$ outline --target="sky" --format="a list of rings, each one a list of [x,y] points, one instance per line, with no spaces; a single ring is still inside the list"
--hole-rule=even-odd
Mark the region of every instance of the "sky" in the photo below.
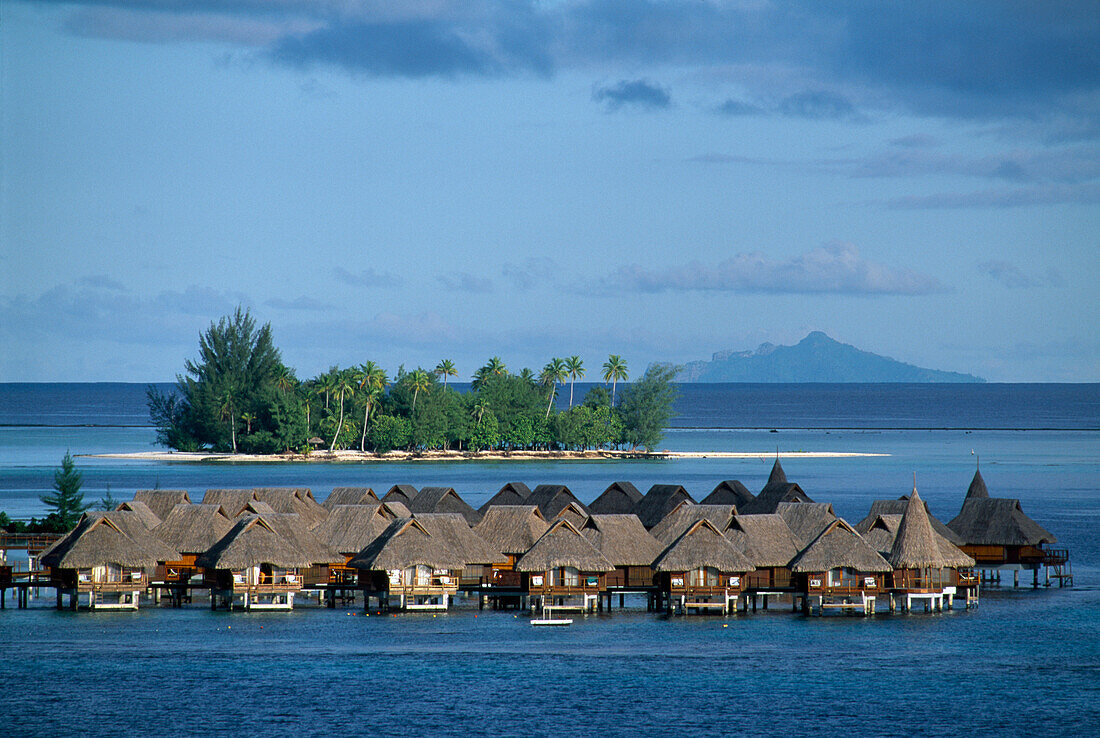
[[[554,356],[581,355],[593,380],[609,353],[621,354],[635,376],[650,363],[707,359],[715,351],[797,342],[810,331],[921,366],[976,374],[992,381],[1100,382],[1100,14],[1094,2],[788,2],[784,0],[403,0],[99,0],[31,3],[3,0],[0,17],[0,381],[168,381],[197,353],[199,333],[240,304],[271,326],[285,362],[303,377],[372,360],[392,371],[454,360],[463,379],[494,355],[512,369],[539,368]]]

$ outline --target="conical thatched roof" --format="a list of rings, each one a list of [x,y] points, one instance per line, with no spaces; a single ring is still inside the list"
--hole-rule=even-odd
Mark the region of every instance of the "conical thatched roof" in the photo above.
[[[334,550],[346,556],[359,553],[384,531],[396,516],[389,512],[383,504],[377,502],[373,505],[336,505],[331,508],[328,518],[311,531]]]
[[[732,505],[711,505],[693,504],[683,500],[657,524],[650,531],[655,538],[664,546],[671,544],[689,526],[699,520],[706,519],[715,525],[719,530],[723,529],[731,517],[737,513],[736,507]]]
[[[539,507],[540,512],[549,520],[557,517],[559,513],[571,503],[575,503],[587,515],[588,509],[573,494],[568,487],[561,485],[538,485],[525,500],[525,504],[533,504]]]
[[[483,515],[489,507],[496,505],[522,505],[531,492],[530,488],[525,484],[521,482],[508,482],[499,491],[478,509],[478,512]]]
[[[322,504],[326,509],[330,510],[337,505],[364,505],[378,503],[378,498],[371,487],[334,487],[332,491]]]
[[[525,553],[548,529],[550,524],[534,504],[521,506],[493,506],[487,509],[482,520],[474,527],[474,531],[496,549],[508,555],[519,555]]]
[[[299,548],[296,540],[283,536],[283,526],[277,526],[272,519],[279,516],[267,516],[249,515],[237,519],[231,529],[206,552],[198,557],[196,563],[207,569],[220,569],[237,570],[249,568],[266,563],[283,568],[309,567],[315,563],[313,557]]]
[[[614,565],[583,535],[571,524],[565,520],[557,520],[550,527],[516,564],[516,570],[523,572],[541,572],[568,566],[586,572],[605,572],[614,569]]]
[[[273,487],[269,488],[254,488],[257,500],[268,503],[278,514],[298,514],[306,528],[313,528],[327,517],[327,510],[317,502],[309,488]]]
[[[791,530],[783,518],[777,514],[762,514],[758,515],[734,515],[723,532],[735,547],[743,553],[757,568],[772,567],[786,567],[804,545]]]
[[[134,495],[133,500],[147,505],[160,520],[164,520],[174,507],[178,504],[189,504],[191,500],[186,490],[151,489],[153,490],[137,490]]]
[[[776,507],[776,513],[782,517],[790,529],[805,546],[810,542],[836,518],[830,503],[814,503],[796,502],[794,503],[779,503]]]
[[[751,561],[728,540],[710,520],[704,518],[697,521],[685,530],[670,544],[665,548],[653,562],[653,567],[656,571],[667,572],[684,572],[706,567],[711,567],[723,572],[748,572],[755,568]]]
[[[644,497],[637,502],[632,511],[647,529],[651,529],[681,503],[686,501],[694,504],[695,501],[683,486],[658,484],[652,486],[647,492]]]
[[[408,505],[414,516],[418,513],[457,513],[463,516],[469,525],[473,525],[480,521],[481,515],[461,498],[452,487],[424,487]]]
[[[731,505],[741,507],[752,501],[756,497],[738,480],[726,480],[719,483],[712,492],[700,501],[700,505]]]
[[[836,568],[850,568],[861,572],[876,573],[893,571],[890,564],[878,553],[843,519],[837,518],[791,561],[790,568],[795,573],[810,573],[823,572]]]
[[[996,498],[974,498],[965,500],[961,513],[946,525],[962,539],[965,544],[978,545],[1015,546],[1036,546],[1058,542],[1056,537],[1023,512],[1019,500]]]
[[[41,563],[52,568],[73,569],[91,568],[112,563],[134,568],[148,568],[156,566],[157,562],[180,559],[180,553],[172,549],[149,531],[140,521],[134,512],[90,512],[83,515],[75,529],[67,534],[41,555]]]
[[[172,547],[185,554],[198,554],[206,551],[225,535],[233,527],[233,521],[221,506],[204,504],[178,504],[169,512],[165,518],[153,531],[156,536]]]
[[[505,561],[507,557],[492,546],[471,529],[465,518],[457,513],[415,513],[414,518],[420,522],[430,534],[441,538],[453,549],[462,555],[466,566],[494,564]]]
[[[258,499],[253,489],[207,489],[202,500],[202,504],[221,505],[227,513],[234,517],[251,501]]]
[[[414,566],[421,565],[439,569],[459,570],[465,566],[464,556],[450,547],[442,537],[431,535],[425,526],[413,518],[402,518],[393,521],[386,530],[350,561],[349,565],[359,569],[379,571],[401,570]]]
[[[144,502],[131,500],[120,503],[114,510],[118,511],[131,512],[137,515],[144,525],[151,530],[157,526],[161,521],[160,517],[151,509]]]
[[[764,487],[766,488],[773,485],[788,484],[788,480],[779,460],[778,453],[768,479]]]
[[[778,458],[774,464],[767,483],[756,497],[738,508],[742,514],[765,514],[777,512],[778,504],[784,502],[814,502],[797,484],[789,482]]]
[[[633,483],[626,481],[617,481],[608,486],[588,507],[590,513],[603,515],[612,514],[629,514],[637,503],[643,496]]]
[[[592,514],[580,529],[582,534],[616,567],[629,566],[649,566],[662,550],[661,543],[647,531],[634,514]]]
[[[578,503],[570,501],[567,505],[558,512],[554,519],[562,519],[567,520],[575,527],[580,529],[588,518],[589,514]]]
[[[405,484],[399,484],[391,487],[381,499],[384,502],[397,501],[409,507],[412,500],[419,493],[414,486]]]
[[[853,527],[864,536],[871,525],[879,515],[895,515],[900,516],[904,514],[906,508],[908,497],[904,496],[896,500],[877,500],[873,501],[868,515]],[[957,546],[962,543],[958,536],[940,520],[933,516],[926,500],[924,503],[931,525],[936,532]]]
[[[951,544],[944,546],[944,541],[934,532],[926,508],[916,489],[914,488],[901,521],[888,560],[895,569],[914,569],[971,566],[975,563],[973,559]]]
[[[986,499],[990,497],[986,484],[981,474],[979,469],[976,469],[974,476],[969,486],[965,499]]]

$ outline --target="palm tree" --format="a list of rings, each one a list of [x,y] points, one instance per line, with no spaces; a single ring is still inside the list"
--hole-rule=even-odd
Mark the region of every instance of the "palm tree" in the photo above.
[[[569,357],[565,360],[565,365],[570,377],[570,393],[569,406],[571,409],[573,402],[575,380],[578,378],[583,378],[585,373],[584,371],[583,362],[579,356],[574,355]]]
[[[613,387],[611,406],[614,407],[615,399],[615,392],[617,381],[622,380],[628,380],[627,363],[618,355],[611,354],[607,362],[603,364],[604,373],[603,376],[605,382],[610,381]]]
[[[435,374],[443,378],[444,386],[446,389],[447,385],[448,377],[453,376],[458,376],[457,368],[455,366],[454,362],[448,359],[444,359],[439,362],[434,371]]]
[[[329,451],[333,453],[338,438],[344,424],[344,401],[346,397],[350,396],[354,393],[356,386],[355,379],[350,371],[336,371],[332,376],[332,384],[330,390],[337,395],[339,406],[339,417],[335,428],[333,437]]]
[[[256,419],[256,415],[253,413],[241,413],[241,419],[245,421],[247,425],[246,433],[251,434],[251,423]]]
[[[420,391],[427,391],[431,386],[431,377],[427,371],[418,368],[410,377],[410,385],[414,390],[414,396],[411,410],[415,411],[417,398]]]
[[[548,418],[556,392],[556,385],[564,382],[567,376],[567,370],[565,362],[561,359],[555,357],[544,367],[540,376],[540,380],[544,385],[549,387],[549,399],[546,414],[547,419]]]
[[[230,386],[223,391],[219,397],[219,413],[222,420],[228,420],[230,424],[231,436],[231,446],[233,455],[237,453],[236,433],[235,426],[236,415],[235,411],[236,391],[234,387]]]
[[[488,378],[489,374],[486,367],[479,367],[472,376],[472,388],[475,392],[481,389],[485,382]]]
[[[365,406],[361,437],[360,452],[365,451],[365,437],[370,414],[373,405],[377,400],[388,383],[385,372],[372,361],[368,361],[357,368],[354,372],[354,376],[360,390],[365,393]]]
[[[499,357],[495,356],[490,358],[484,368],[486,369],[488,374],[498,376],[506,374],[507,370],[505,365]]]
[[[533,386],[537,383],[537,379],[533,373],[530,369],[525,367],[518,376],[521,379]]]
[[[477,425],[480,425],[483,416],[488,407],[484,400],[479,399],[471,406],[471,415],[475,420]]]
[[[284,365],[280,365],[276,371],[274,382],[277,388],[285,395],[294,385],[296,381],[288,368]]]

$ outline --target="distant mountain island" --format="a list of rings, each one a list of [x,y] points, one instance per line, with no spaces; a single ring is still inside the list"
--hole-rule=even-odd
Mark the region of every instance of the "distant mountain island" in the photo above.
[[[861,350],[851,345],[838,342],[819,331],[813,331],[795,346],[778,346],[766,342],[754,351],[725,351],[714,353],[711,361],[688,362],[676,379],[683,382],[797,383],[804,382],[851,383],[978,383],[986,381],[974,375],[923,368]]]

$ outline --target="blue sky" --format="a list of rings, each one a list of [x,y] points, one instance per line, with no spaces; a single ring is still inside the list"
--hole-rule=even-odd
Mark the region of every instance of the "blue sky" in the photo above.
[[[636,373],[650,361],[689,361],[726,349],[795,342],[811,330],[911,363],[978,374],[994,381],[1100,381],[1100,298],[1100,16],[1093,3],[833,3],[705,0],[629,1],[268,0],[4,3],[0,35],[2,75],[0,217],[0,381],[147,381],[172,379],[210,321],[242,304],[273,326],[285,359],[302,376],[371,359],[392,369],[453,359],[466,377],[491,354],[536,370],[552,356],[580,354],[592,371],[611,353],[622,354]]]

